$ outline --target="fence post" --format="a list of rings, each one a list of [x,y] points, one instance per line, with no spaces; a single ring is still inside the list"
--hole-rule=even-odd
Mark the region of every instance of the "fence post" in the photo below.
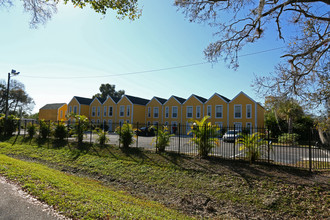
[[[311,173],[312,169],[312,156],[311,141],[311,132],[312,132],[310,129],[309,136],[309,170]]]
[[[181,125],[179,122],[178,126],[179,124],[179,138],[178,149],[178,153],[180,153],[180,141],[181,129]]]
[[[90,145],[92,142],[92,121],[90,121]]]
[[[158,134],[160,133],[158,131],[159,127],[157,122],[156,138],[156,154],[158,151]]]
[[[268,138],[267,136],[268,142],[268,157],[267,160],[268,158],[268,163],[270,163],[270,136],[269,125],[267,128],[267,134]]]
[[[119,137],[119,149],[121,146],[121,135],[122,137],[121,132],[122,124],[120,121],[120,125],[119,130],[120,128]]]
[[[51,132],[50,129],[50,124],[51,124],[49,119],[48,124],[48,131],[47,138],[48,136],[47,141],[47,145],[49,149],[49,143],[50,139],[49,141]]]
[[[139,126],[139,122],[137,122],[136,127],[137,131],[136,129],[136,148],[138,148],[138,132]]]
[[[235,136],[236,132],[235,129],[236,127],[234,123],[234,138],[233,151],[233,159],[235,160],[236,155],[235,157],[236,154],[235,150],[236,144]]]

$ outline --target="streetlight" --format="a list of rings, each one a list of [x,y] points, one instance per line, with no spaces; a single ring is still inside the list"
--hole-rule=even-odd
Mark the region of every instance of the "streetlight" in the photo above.
[[[10,79],[11,75],[14,76],[18,75],[21,72],[16,72],[16,70],[12,69],[10,73],[8,73],[8,81],[7,85],[6,98],[6,104],[5,113],[5,117],[7,120],[9,110],[8,107],[9,90],[10,84]]]

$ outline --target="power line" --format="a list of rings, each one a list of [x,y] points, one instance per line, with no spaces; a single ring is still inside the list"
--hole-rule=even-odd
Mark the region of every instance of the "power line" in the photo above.
[[[200,63],[195,63],[191,64],[176,66],[172,67],[162,68],[150,70],[140,71],[124,73],[113,74],[107,75],[89,76],[63,77],[56,77],[36,76],[32,76],[22,75],[21,77],[31,78],[48,79],[78,79],[97,78],[102,78],[118,76],[133,75],[147,73],[154,72],[158,72],[168,70],[185,68],[193,66],[203,65],[211,62],[198,62]],[[237,57],[241,57],[248,56],[258,54],[268,52],[285,48],[286,47],[277,47],[279,48],[274,48],[256,52],[252,53],[244,54]]]

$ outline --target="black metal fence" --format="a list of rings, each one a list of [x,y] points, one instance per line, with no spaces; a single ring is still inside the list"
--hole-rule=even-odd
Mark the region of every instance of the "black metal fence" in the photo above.
[[[249,160],[291,166],[313,170],[330,168],[330,146],[322,144],[317,130],[307,128],[299,133],[274,133],[271,128],[256,128],[250,127],[246,128],[232,127],[224,128],[213,126],[212,128],[206,125],[199,127],[193,124],[189,125],[181,125],[169,126],[157,125],[151,126],[140,123],[130,125],[134,135],[134,142],[129,146],[157,151],[164,135],[161,135],[161,131],[167,132],[165,136],[170,135],[168,144],[165,148],[166,151],[197,156],[203,156],[203,148],[209,149],[207,155],[211,156],[235,160]],[[48,143],[54,138],[54,130],[61,125],[65,128],[65,134],[64,141],[71,142],[78,142],[77,137],[75,135],[77,128],[81,128],[83,142],[93,144],[98,142],[98,134],[95,130],[102,130],[106,132],[109,144],[121,147],[119,139],[118,131],[121,131],[123,124],[111,123],[105,124],[97,124],[90,122],[70,121],[60,122],[26,120],[22,121],[11,122],[15,129],[11,130],[13,135],[19,135],[27,138],[32,135],[35,138],[46,138]],[[0,131],[2,136],[6,134],[4,125]],[[31,127],[35,129],[33,134]]]

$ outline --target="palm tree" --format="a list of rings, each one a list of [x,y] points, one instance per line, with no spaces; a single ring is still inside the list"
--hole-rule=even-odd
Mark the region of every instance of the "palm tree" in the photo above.
[[[262,147],[267,145],[267,141],[263,139],[264,134],[263,134],[259,132],[256,132],[251,135],[249,134],[240,134],[240,136],[236,141],[236,143],[241,144],[241,145],[239,150],[241,151],[245,150],[245,153],[250,162],[251,163],[259,159],[261,159],[260,158],[262,154]]]
[[[210,121],[207,124],[206,120],[210,117],[209,116],[205,116],[201,121],[195,120],[192,126],[190,132],[189,130],[188,135],[192,133],[194,137],[190,140],[193,142],[197,145],[198,151],[198,155],[202,158],[203,158],[207,157],[213,147],[215,147],[219,145],[219,141],[218,141],[217,137],[219,133],[219,128],[216,126],[212,126]]]

